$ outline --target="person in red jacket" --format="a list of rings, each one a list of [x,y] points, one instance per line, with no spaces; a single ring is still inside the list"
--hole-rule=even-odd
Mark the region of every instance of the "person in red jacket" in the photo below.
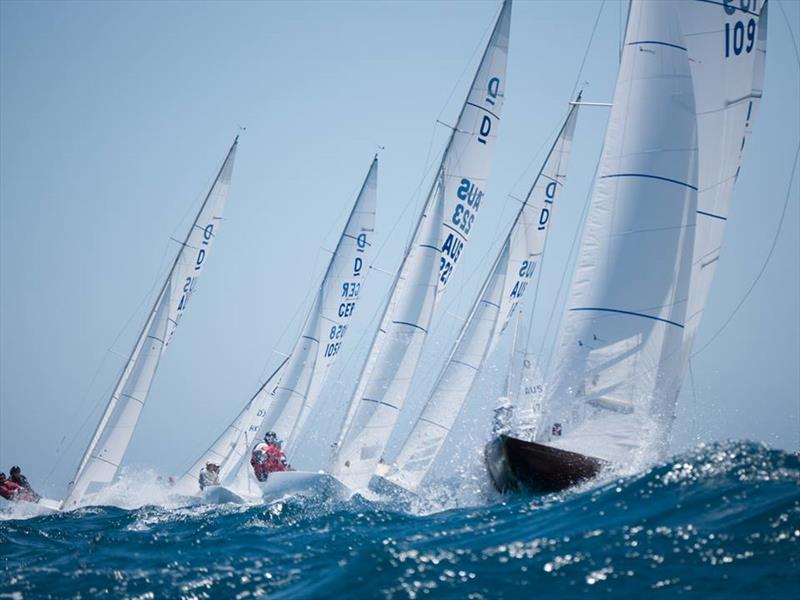
[[[26,491],[22,495],[31,497],[33,501],[37,501],[42,497],[34,491],[28,481],[26,476],[21,473],[21,468],[15,465],[11,467],[9,480],[21,488]]]
[[[0,473],[0,497],[4,498],[10,501],[16,502],[20,501],[33,502],[37,502],[38,498],[30,493],[30,492],[10,479],[7,479],[5,473]]]
[[[291,468],[288,464],[284,453],[281,448],[281,442],[275,433],[271,431],[264,436],[264,442],[260,443],[253,449],[250,462],[258,481],[266,481],[270,473],[275,472],[291,470]]]

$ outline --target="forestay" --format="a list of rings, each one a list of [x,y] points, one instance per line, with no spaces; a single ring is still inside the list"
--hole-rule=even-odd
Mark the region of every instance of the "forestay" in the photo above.
[[[102,485],[112,481],[123,458],[150,390],[160,360],[173,335],[176,328],[190,301],[218,231],[228,194],[238,140],[238,135],[226,157],[188,233],[168,274],[110,398],[103,415],[84,454],[64,503],[66,509],[75,506],[86,494],[96,492]]]
[[[678,15],[686,4],[633,1],[631,6],[621,63],[604,145],[567,302],[567,308],[556,351],[556,373],[547,389],[546,414],[536,438],[553,446],[620,463],[631,463],[652,439],[651,433],[668,429],[673,401],[682,376],[681,347],[684,329],[697,204],[698,170],[696,113],[689,61]]]
[[[565,121],[513,222],[497,257],[485,280],[427,401],[393,464],[383,476],[391,482],[413,492],[419,487],[440,451],[483,365],[507,327],[533,278],[537,276],[555,201],[563,185],[577,118],[578,104],[573,104]]]
[[[689,295],[689,306],[684,335],[684,354],[688,359],[710,290],[720,253],[735,183],[739,175],[743,156],[761,102],[767,39],[767,3],[761,0],[735,0],[731,2],[712,3],[697,1],[685,4],[679,12],[694,81],[699,147],[699,163],[697,223]]]
[[[332,472],[350,486],[358,488],[366,486],[381,455],[404,401],[419,360],[434,306],[452,275],[469,239],[483,201],[503,103],[511,10],[511,0],[505,0],[443,155],[437,177],[432,186],[394,282],[380,325],[374,338],[337,442],[337,450],[332,463]],[[421,269],[429,267],[430,251],[422,249],[426,245],[436,245],[438,264],[433,264],[435,285],[432,291],[422,293],[428,286],[428,274]],[[415,317],[410,322],[402,316],[406,313]],[[434,225],[429,220],[437,213],[438,219]]]

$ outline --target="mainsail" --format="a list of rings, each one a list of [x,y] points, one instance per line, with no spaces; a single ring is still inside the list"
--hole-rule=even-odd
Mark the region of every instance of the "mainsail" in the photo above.
[[[719,258],[734,187],[761,100],[765,66],[767,33],[767,2],[760,0],[746,2],[712,3],[695,1],[679,12],[693,75],[698,129],[699,163],[697,220],[689,294],[689,305],[684,333],[684,352],[687,359],[698,329]]]
[[[690,4],[632,1],[623,52],[606,137],[578,255],[556,353],[556,373],[547,388],[546,413],[536,437],[551,446],[615,462],[632,461],[655,432],[669,427],[672,412],[667,408],[673,401],[683,373],[681,357],[697,207],[698,177],[697,121],[690,61],[678,14]]]
[[[483,198],[503,103],[511,10],[511,0],[505,0],[457,121],[444,151],[437,177],[432,186],[394,282],[380,325],[374,338],[340,435],[332,467],[333,474],[352,487],[359,488],[366,486],[382,454],[409,388],[421,354],[433,310],[459,261],[477,217]]]
[[[208,461],[220,465],[220,481],[244,489],[250,473],[250,447],[269,430],[274,430],[283,441],[290,457],[299,433],[317,400],[330,369],[337,357],[359,297],[362,285],[370,266],[370,254],[376,212],[378,161],[377,155],[371,164],[328,265],[301,332],[291,353],[249,401],[236,418],[184,475],[179,483],[185,488],[195,485],[198,472]]]
[[[578,105],[574,103],[525,199],[489,272],[436,382],[429,398],[403,445],[393,466],[383,476],[393,483],[415,492],[429,471],[474,384],[477,375],[508,325],[533,278],[537,276],[555,201],[566,176],[566,169],[577,119]]]
[[[238,140],[237,135],[170,269],[112,394],[100,421],[84,454],[63,504],[67,509],[73,507],[88,493],[96,492],[102,485],[112,481],[123,458],[148,395],[160,360],[196,288],[197,282],[217,234],[229,189]]]

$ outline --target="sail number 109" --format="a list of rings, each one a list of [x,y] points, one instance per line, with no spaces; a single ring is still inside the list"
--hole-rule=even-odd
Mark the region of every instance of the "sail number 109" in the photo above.
[[[725,24],[725,58],[730,57],[732,52],[737,57],[743,52],[748,53],[752,51],[755,44],[756,34],[756,20],[751,18],[746,25],[742,21],[738,21],[734,24],[728,23]]]

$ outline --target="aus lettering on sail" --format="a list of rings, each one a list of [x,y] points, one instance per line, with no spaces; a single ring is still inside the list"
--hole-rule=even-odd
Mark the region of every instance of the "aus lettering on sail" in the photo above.
[[[462,177],[455,191],[456,201],[449,223],[444,223],[447,230],[442,247],[442,255],[440,261],[440,286],[446,285],[452,273],[464,247],[464,243],[469,235],[485,192],[469,177]],[[500,101],[500,87],[501,81],[499,77],[493,76],[488,81],[482,105],[473,106],[468,100],[465,109],[471,106],[481,109],[480,123],[474,136],[478,143],[485,146],[491,138],[498,119],[494,110]]]
[[[351,281],[342,282],[341,301],[338,308],[338,316],[341,320],[338,324],[332,325],[328,333],[328,339],[324,353],[324,357],[331,357],[337,354],[341,346],[341,341],[346,332],[349,321],[353,314],[362,283],[362,275],[364,262],[363,257],[357,254],[353,260]],[[368,246],[368,237],[366,231],[362,231],[356,238],[356,253],[364,254]]]
[[[521,300],[536,270],[540,257],[538,253],[530,255],[527,259],[522,261],[512,288],[509,295],[512,302],[508,311],[507,317],[503,324],[501,333],[504,332],[510,322],[511,316],[515,313],[517,306]],[[555,200],[557,188],[557,182],[553,180],[548,182],[544,189],[544,195],[538,217],[537,230],[541,232],[545,231],[549,224],[552,207]]]

